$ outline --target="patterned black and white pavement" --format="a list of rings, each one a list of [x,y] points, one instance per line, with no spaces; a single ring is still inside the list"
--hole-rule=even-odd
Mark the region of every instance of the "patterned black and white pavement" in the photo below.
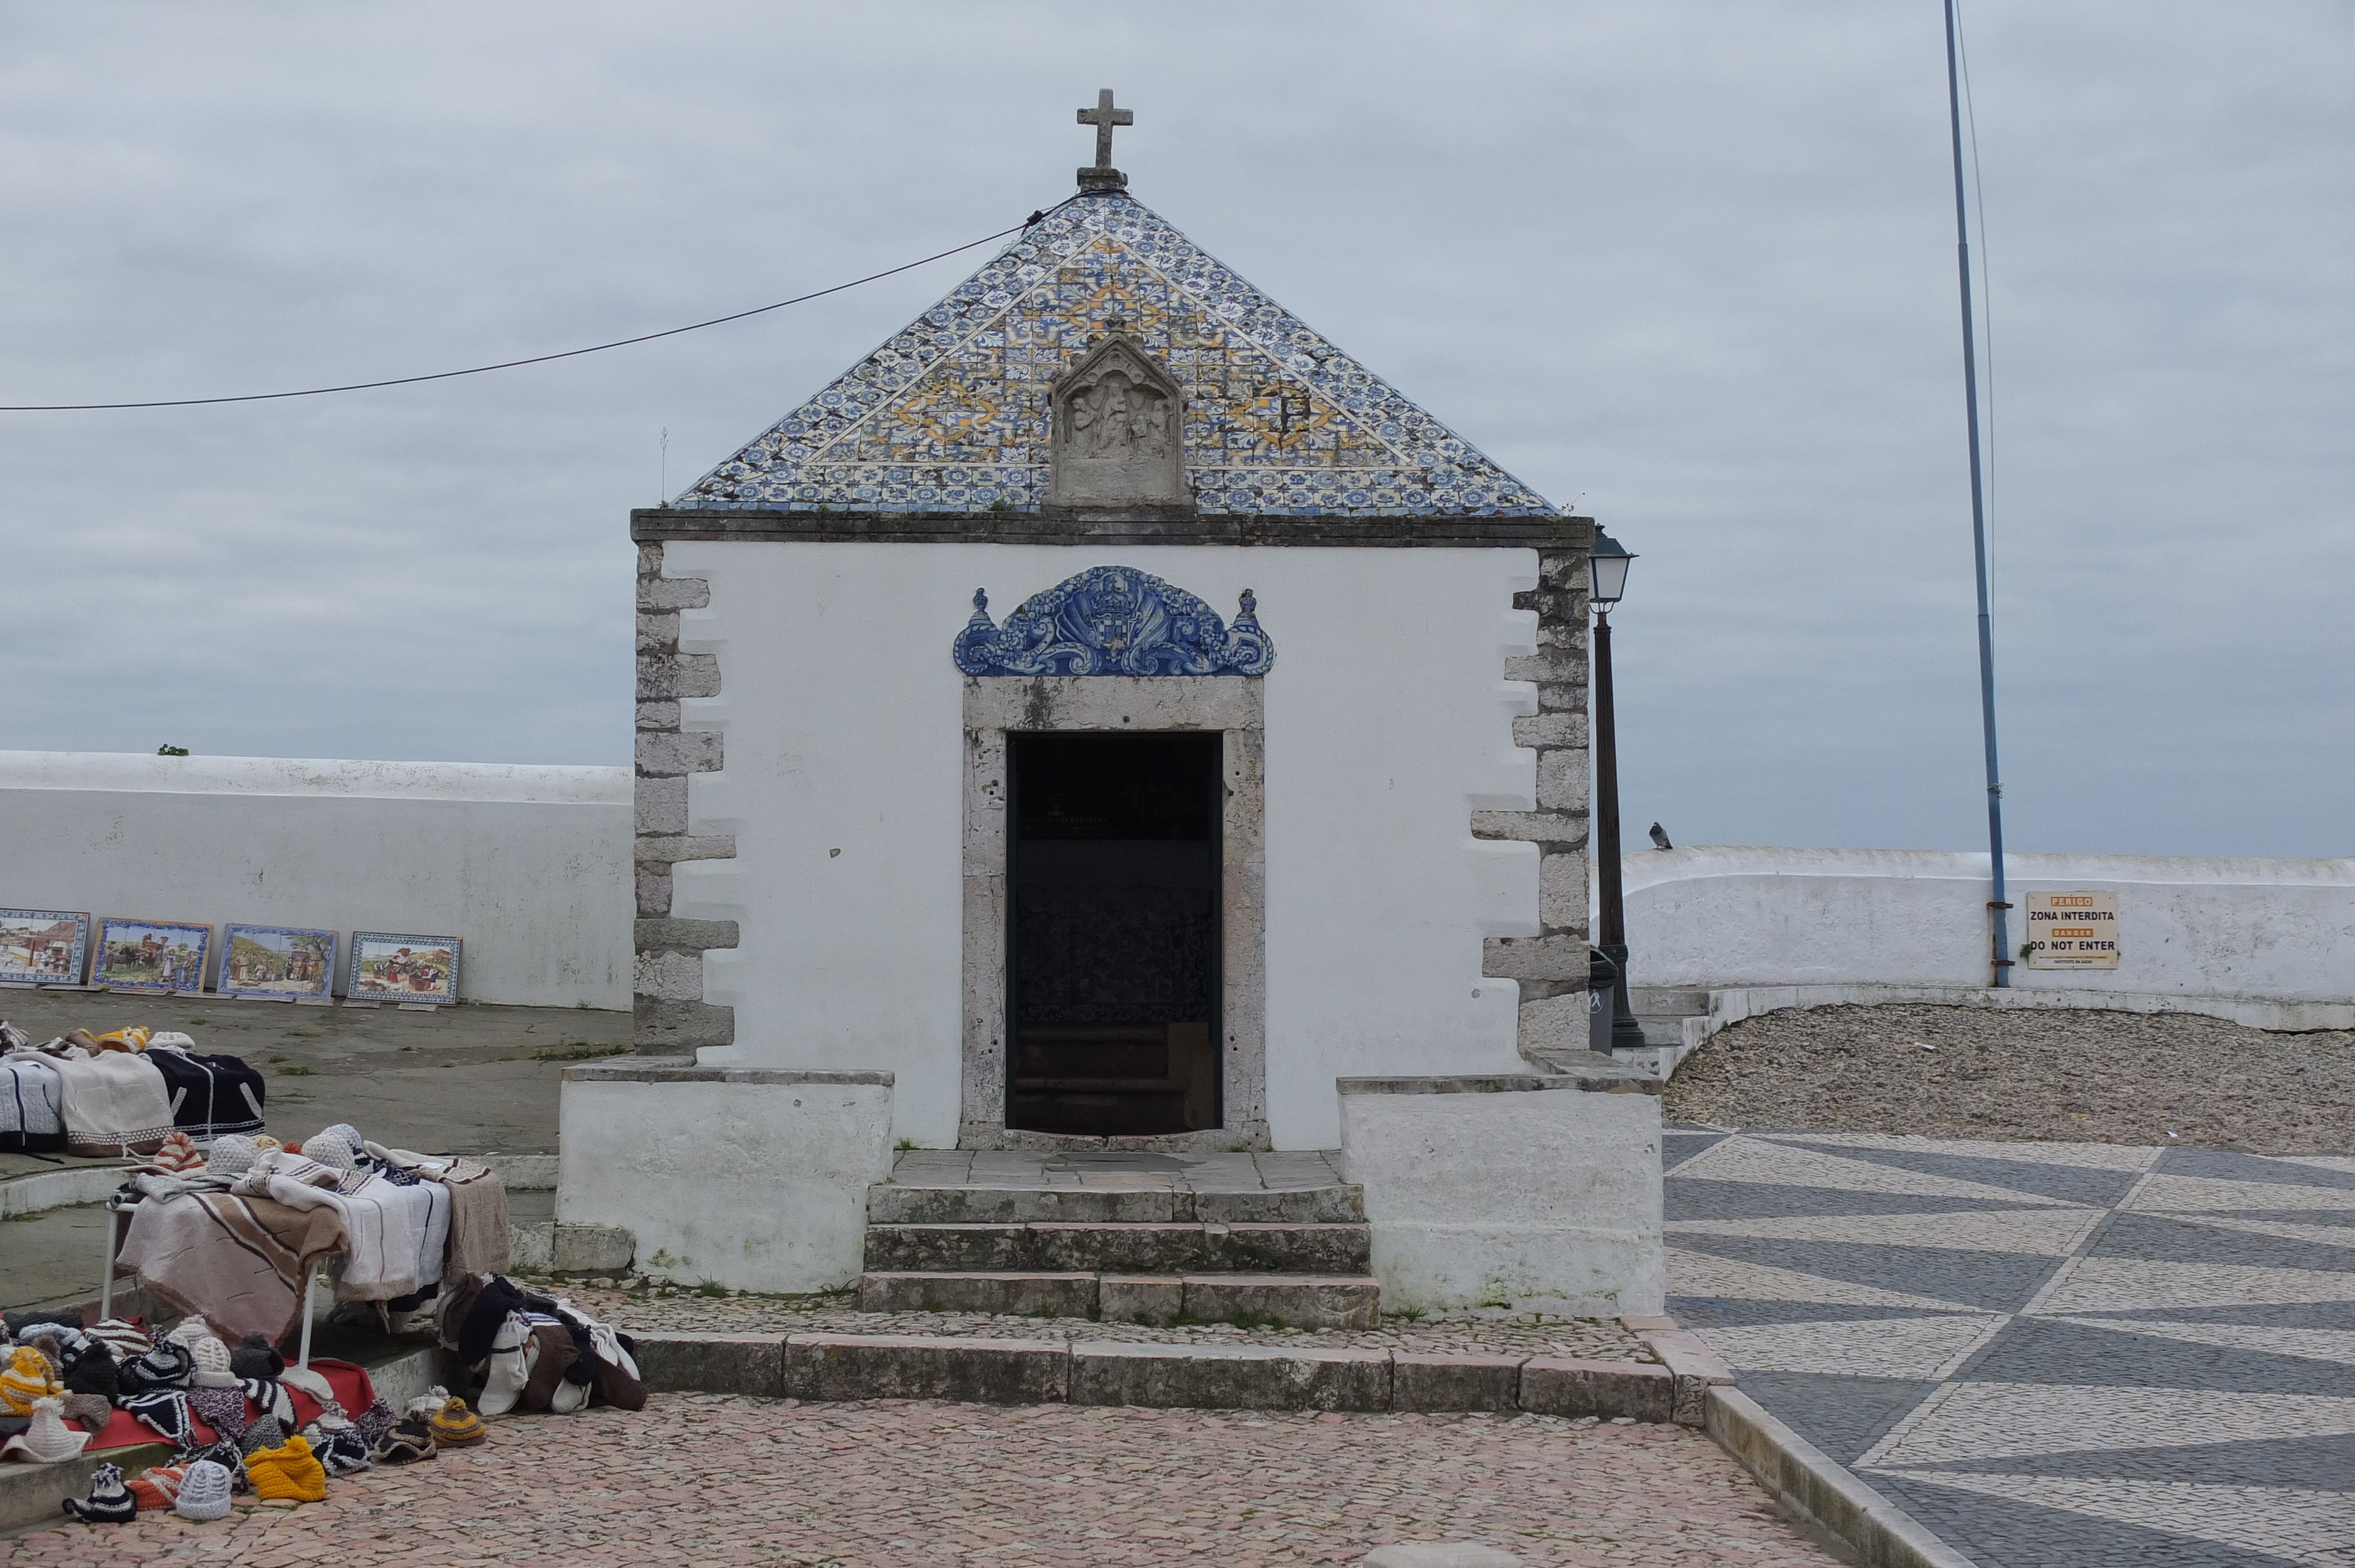
[[[1842,1134],[1732,1134],[1689,1127],[1667,1134],[1669,1311],[1732,1364],[1743,1391],[1986,1568],[2269,1568],[2295,1564],[2355,1565],[2355,1158],[2270,1158],[2178,1148],[1948,1140]]]

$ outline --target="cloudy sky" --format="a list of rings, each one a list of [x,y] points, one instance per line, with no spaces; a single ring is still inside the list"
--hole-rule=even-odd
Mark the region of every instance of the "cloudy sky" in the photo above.
[[[1662,820],[1680,842],[1975,848],[1984,831],[1941,29],[1935,0],[1675,0],[1509,4],[873,4],[114,5],[0,7],[0,404],[199,397],[435,371],[655,330],[823,287],[992,232],[1064,195],[1091,143],[1071,111],[1110,84],[1138,116],[1118,148],[1136,195],[1561,504],[1594,515],[1640,556],[1617,627],[1628,827]],[[2019,849],[2267,855],[2347,855],[2355,768],[2355,21],[2348,0],[1972,0],[1966,12],[1983,167],[1995,430],[1991,524],[2009,826]],[[219,408],[0,416],[0,747],[577,763],[624,762],[630,736],[630,506],[677,492],[957,281],[982,251],[755,321],[553,366],[388,391]]]

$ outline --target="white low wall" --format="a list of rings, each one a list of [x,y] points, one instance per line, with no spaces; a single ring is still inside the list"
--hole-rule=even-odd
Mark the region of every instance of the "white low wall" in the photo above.
[[[484,1002],[625,1009],[630,1005],[632,885],[631,769],[0,751],[0,906],[211,924],[266,924],[457,936],[464,941],[460,995]],[[339,947],[337,990],[347,952]]]
[[[625,1060],[565,1070],[560,1104],[562,1165],[556,1215],[562,1224],[623,1226],[634,1234],[636,1268],[694,1282],[757,1291],[811,1292],[855,1282],[863,1266],[867,1188],[890,1178],[893,1086],[890,1073],[726,1070]]]
[[[1449,1314],[1485,1309],[1585,1317],[1656,1314],[1665,1293],[1664,1188],[1659,1157],[1661,1118],[1657,1079],[1606,1065],[1573,1074],[1339,1080],[1342,1174],[1361,1188],[1383,1306]]]
[[[1980,988],[1989,980],[1989,857],[1960,853],[1725,847],[1628,853],[1624,883],[1631,979],[1638,986],[1712,988],[1864,986]],[[2118,894],[2119,967],[2111,970],[2038,970],[2017,963],[2011,983],[2019,990],[2342,1003],[2355,999],[2355,859],[2296,860],[2018,854],[2007,856],[2012,957],[2027,936],[2022,895],[2030,891],[2108,890]]]

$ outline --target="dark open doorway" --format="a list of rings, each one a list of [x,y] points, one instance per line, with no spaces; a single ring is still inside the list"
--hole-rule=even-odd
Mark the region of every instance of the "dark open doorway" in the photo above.
[[[1216,733],[1009,735],[1013,831],[1010,839],[1008,1127],[1064,1134],[1140,1137],[1220,1126],[1220,1041],[1221,736]]]

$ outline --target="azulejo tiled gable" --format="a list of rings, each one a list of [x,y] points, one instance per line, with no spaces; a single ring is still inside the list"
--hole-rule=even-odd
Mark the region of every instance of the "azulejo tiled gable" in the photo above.
[[[950,513],[1039,510],[1048,498],[1052,424],[1048,391],[1056,378],[1114,332],[1140,346],[1183,390],[1184,477],[1199,514],[1305,516],[1557,515],[1551,504],[1123,191],[1081,194],[1051,211],[935,306],[677,499],[679,507]]]

